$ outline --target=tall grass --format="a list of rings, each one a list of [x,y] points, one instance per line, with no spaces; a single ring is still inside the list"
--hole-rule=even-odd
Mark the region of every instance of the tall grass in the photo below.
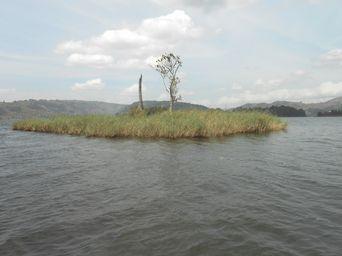
[[[113,116],[99,115],[77,116],[62,116],[45,119],[32,119],[15,122],[12,129],[17,130],[54,133],[60,134],[79,135],[93,137],[106,137],[110,138],[119,137],[162,138],[183,138],[206,137],[219,137],[242,133],[263,133],[282,130],[286,128],[286,124],[278,118],[261,112],[228,112],[217,110],[201,111],[203,110],[184,110],[180,111],[174,111],[172,114],[167,111],[150,114],[143,112]]]

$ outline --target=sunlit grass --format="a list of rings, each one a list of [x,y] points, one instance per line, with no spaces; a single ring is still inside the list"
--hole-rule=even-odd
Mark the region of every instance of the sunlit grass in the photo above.
[[[174,111],[172,114],[167,111],[148,114],[144,112],[131,114],[126,114],[114,116],[102,115],[72,116],[61,116],[44,119],[34,119],[22,120],[14,123],[13,128],[15,130],[54,133],[61,134],[78,135],[92,137],[105,137],[109,138],[122,137],[157,138],[184,138],[207,137],[220,137],[243,133],[263,133],[282,130],[286,128],[286,124],[277,117],[265,113],[257,112],[230,112],[218,110],[211,110],[207,111],[199,110],[184,110],[180,111]]]

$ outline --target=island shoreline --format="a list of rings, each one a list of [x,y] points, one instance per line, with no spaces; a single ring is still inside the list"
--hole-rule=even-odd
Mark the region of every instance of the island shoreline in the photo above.
[[[234,112],[217,110],[182,110],[171,113],[167,111],[157,113],[149,114],[145,111],[134,113],[112,116],[108,115],[60,116],[42,119],[29,119],[17,121],[12,126],[13,130],[72,135],[89,137],[112,138],[144,138],[151,139],[160,138],[167,139],[190,138],[213,138],[226,137],[238,134],[262,134],[277,131],[286,130],[287,124],[279,118],[265,113],[253,111],[238,111]]]

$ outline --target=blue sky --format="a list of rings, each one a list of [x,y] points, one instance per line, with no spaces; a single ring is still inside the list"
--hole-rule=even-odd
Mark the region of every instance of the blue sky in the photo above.
[[[160,77],[150,66],[154,59],[164,52],[173,52],[181,56],[184,63],[181,75],[182,81],[180,88],[184,101],[227,108],[250,102],[270,102],[278,100],[288,100],[310,102],[322,101],[342,95],[342,14],[342,2],[337,0],[148,0],[65,0],[11,0],[0,4],[0,100],[12,101],[32,98],[98,100],[110,102],[129,103],[137,100],[136,84],[140,74],[144,76],[144,99],[158,100],[166,98]]]

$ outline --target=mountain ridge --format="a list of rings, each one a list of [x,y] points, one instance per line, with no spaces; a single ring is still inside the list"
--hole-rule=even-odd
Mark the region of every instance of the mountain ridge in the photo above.
[[[104,114],[113,115],[123,113],[127,113],[131,107],[138,106],[138,101],[131,104],[124,104],[110,103],[98,101],[66,100],[37,100],[29,99],[31,100],[26,100],[10,102],[0,102],[0,120],[9,119],[16,119],[38,117],[47,117],[55,115],[76,115],[99,114]],[[231,110],[246,109],[261,109],[268,110],[272,107],[281,107],[283,106],[305,111],[306,116],[318,116],[319,113],[342,109],[342,97],[338,97],[324,102],[313,103],[309,103],[285,101],[277,101],[270,103],[249,103],[233,109]],[[200,109],[204,110],[209,108],[203,105],[181,102],[177,102],[174,109]],[[168,101],[149,101],[144,101],[145,107],[161,107],[166,108],[170,105]]]
[[[56,115],[82,115],[97,114],[114,115],[128,112],[130,108],[138,105],[138,101],[131,104],[124,104],[110,103],[98,101],[67,100],[37,100],[29,99],[31,100],[26,100],[10,102],[0,102],[0,120],[5,120],[29,118],[42,117],[48,117]],[[175,105],[175,109],[208,109],[206,106],[182,102],[177,102]],[[147,108],[152,107],[161,107],[165,108],[169,106],[169,101],[144,101],[144,104]]]
[[[234,109],[257,109],[255,108],[264,109],[268,109],[274,106],[278,107],[283,106],[290,107],[294,108],[298,110],[303,109],[305,112],[307,116],[318,116],[319,111],[320,112],[326,112],[334,110],[342,109],[342,97],[337,97],[330,100],[324,102],[312,103],[295,102],[289,101],[275,101],[271,103],[248,103]]]
[[[10,102],[0,102],[0,119],[16,119],[36,117],[47,117],[55,115],[74,115],[97,114],[115,114],[119,112],[125,105],[121,104],[101,102],[99,101],[92,101],[70,100],[31,100],[26,100]]]

